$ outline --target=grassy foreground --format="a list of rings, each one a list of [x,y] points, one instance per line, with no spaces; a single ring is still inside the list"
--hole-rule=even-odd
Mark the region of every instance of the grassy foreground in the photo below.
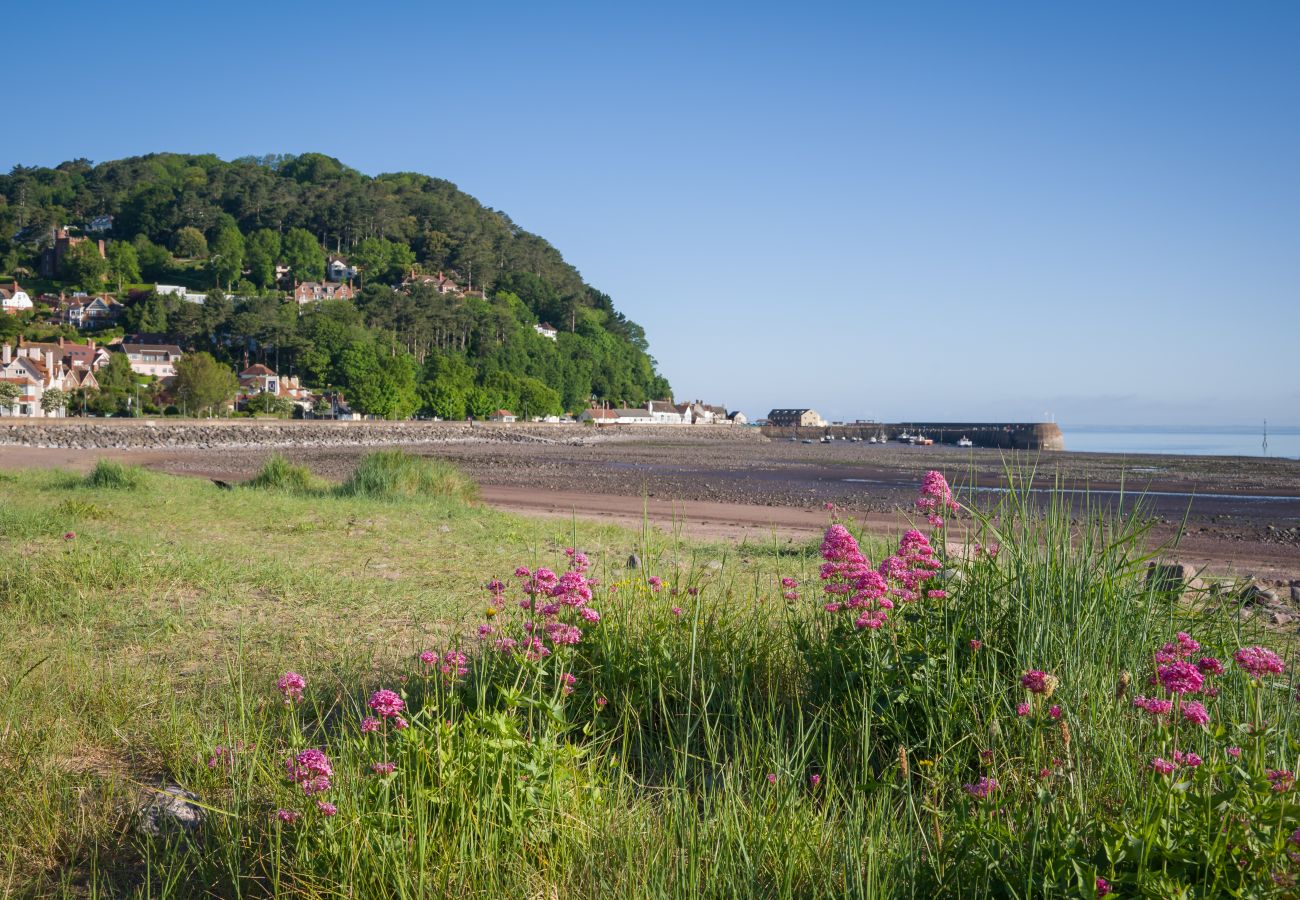
[[[221,492],[207,482],[138,473],[0,475],[0,615],[5,623],[0,702],[0,894],[22,896],[783,896],[1259,896],[1292,894],[1300,817],[1292,790],[1299,748],[1291,661],[1241,649],[1269,639],[1243,631],[1229,604],[1182,605],[1146,586],[1139,523],[1092,518],[1072,529],[1063,510],[1038,511],[1011,494],[992,525],[976,523],[981,551],[945,560],[941,527],[861,550],[877,568],[859,560],[851,522],[822,545],[700,546],[657,533],[518,519],[467,505],[458,481],[432,499],[390,463],[336,492],[283,469],[254,487]],[[207,817],[198,830],[141,834],[137,812],[164,783],[191,791]]]

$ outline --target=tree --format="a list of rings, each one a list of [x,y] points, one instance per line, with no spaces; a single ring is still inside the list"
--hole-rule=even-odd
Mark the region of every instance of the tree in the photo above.
[[[50,388],[45,390],[41,399],[40,404],[43,411],[48,415],[65,408],[68,401],[68,395],[60,389],[56,388]]]
[[[151,241],[143,234],[139,234],[131,241],[136,253],[142,275],[154,281],[161,280],[172,265],[172,256],[166,248]]]
[[[97,243],[87,240],[73,244],[63,256],[61,264],[61,275],[64,280],[89,293],[95,292],[102,289],[104,280],[108,270],[108,262],[101,256]]]
[[[227,217],[227,221],[222,222],[219,226],[210,251],[208,267],[218,286],[228,288],[233,280],[239,277],[242,272],[245,252],[245,241],[234,220]]]
[[[299,281],[319,281],[324,278],[325,262],[324,252],[314,236],[309,232],[301,228],[294,228],[287,233],[282,243],[282,257],[293,273],[293,277]]]
[[[175,365],[177,394],[189,408],[197,412],[205,410],[212,411],[235,395],[238,390],[238,380],[231,369],[219,363],[207,352],[185,354]]]
[[[0,407],[12,415],[14,406],[22,392],[18,385],[10,382],[0,382]]]
[[[281,255],[281,239],[278,233],[270,229],[258,229],[247,238],[245,249],[245,261],[250,270],[250,277],[254,284],[263,290],[275,284],[275,266]]]
[[[405,353],[381,356],[372,341],[349,348],[343,354],[342,369],[346,382],[350,401],[359,411],[389,419],[408,418],[419,406],[413,360]]]
[[[122,241],[113,241],[108,245],[107,252],[108,269],[111,277],[116,283],[119,292],[123,289],[123,285],[129,283],[139,283],[141,279],[140,263],[135,247],[130,243]]]
[[[205,257],[208,252],[208,245],[203,233],[196,228],[188,226],[180,229],[176,232],[174,243],[176,256],[187,259],[197,259]]]

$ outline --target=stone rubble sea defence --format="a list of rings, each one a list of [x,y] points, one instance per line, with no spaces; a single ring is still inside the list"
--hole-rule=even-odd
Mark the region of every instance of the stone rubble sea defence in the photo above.
[[[657,437],[700,438],[766,443],[758,429],[734,426],[620,426],[596,430],[576,424],[518,424],[506,426],[477,425],[471,430],[465,422],[307,421],[77,419],[0,421],[0,444],[55,449],[158,449],[183,447],[228,449],[391,445],[475,442],[573,444]]]

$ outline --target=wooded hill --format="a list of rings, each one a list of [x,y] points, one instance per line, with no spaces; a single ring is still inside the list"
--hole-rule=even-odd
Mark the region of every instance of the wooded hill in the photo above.
[[[108,258],[101,271],[89,253],[74,253],[48,287],[119,291],[122,300],[132,284],[175,283],[214,293],[215,302],[199,305],[147,294],[128,303],[127,328],[169,334],[238,365],[246,353],[317,384],[364,390],[361,369],[396,372],[399,387],[369,412],[397,415],[423,410],[449,416],[483,412],[493,406],[530,405],[532,414],[580,408],[592,399],[634,403],[671,394],[667,381],[655,371],[643,330],[616,310],[609,296],[588,285],[549,242],[518,227],[505,214],[486,207],[447,181],[409,172],[369,177],[321,154],[221,160],[211,155],[154,154],[92,165],[84,159],[51,168],[19,167],[0,177],[0,274],[35,281],[55,229],[63,226],[108,240]],[[292,281],[317,281],[324,277],[327,253],[340,255],[359,268],[353,283],[362,288],[355,301],[330,301],[301,308],[284,302],[275,266],[288,267]],[[427,285],[403,284],[413,272],[448,273],[460,290],[445,293]],[[561,333],[552,341],[533,330],[540,321],[553,324]]]

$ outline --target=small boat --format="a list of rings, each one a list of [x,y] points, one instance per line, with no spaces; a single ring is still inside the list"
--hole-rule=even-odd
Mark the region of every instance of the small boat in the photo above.
[[[973,442],[968,437],[964,436],[958,440],[957,445],[958,447],[969,448],[974,446]]]
[[[867,439],[870,444],[875,444],[879,443],[878,439],[874,434]]]
[[[811,439],[802,439],[801,442],[803,444],[812,444],[815,442]]]
[[[819,441],[824,444],[829,443],[833,443],[835,437],[828,435],[824,435]]]
[[[930,438],[927,438],[921,435],[918,435],[913,439],[913,443],[920,446],[931,446],[934,444],[934,440]]]

